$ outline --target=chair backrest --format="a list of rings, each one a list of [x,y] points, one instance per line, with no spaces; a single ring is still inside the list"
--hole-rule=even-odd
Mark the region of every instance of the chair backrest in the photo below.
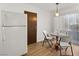
[[[61,35],[61,41],[68,42],[70,38],[70,36],[69,36],[67,31],[62,30],[62,32],[61,30],[59,35]]]
[[[47,31],[44,30],[43,33],[45,37],[46,39],[47,37]]]
[[[68,36],[63,36],[62,38],[61,36],[61,41],[65,42],[69,42],[70,41],[70,37]]]

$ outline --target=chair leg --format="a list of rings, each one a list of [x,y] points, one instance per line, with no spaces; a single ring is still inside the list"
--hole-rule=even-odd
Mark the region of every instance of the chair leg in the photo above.
[[[44,38],[42,46],[44,46],[45,40]]]
[[[50,41],[53,46],[52,40],[50,40]]]
[[[52,47],[51,44],[50,44],[48,39],[46,39],[48,44],[50,48]]]
[[[68,48],[68,46],[65,50],[65,54],[66,56],[66,52]]]
[[[61,52],[61,45],[60,48],[60,57],[62,55]]]
[[[72,57],[74,55],[73,52],[72,46],[71,45],[71,49]]]

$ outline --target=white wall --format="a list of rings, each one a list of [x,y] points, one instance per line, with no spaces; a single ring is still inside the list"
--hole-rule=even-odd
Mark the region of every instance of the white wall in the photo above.
[[[44,38],[42,32],[43,30],[47,30],[49,33],[51,31],[50,27],[51,27],[50,21],[51,17],[50,19],[50,13],[49,12],[41,11],[41,9],[39,14],[38,12],[38,15],[37,24],[38,22],[37,27],[37,40],[38,38],[37,42],[38,41],[44,40],[42,39]]]
[[[19,3],[17,4],[17,3],[14,3],[12,4],[10,3],[9,5],[8,3],[3,3],[3,4],[0,4],[0,20],[1,20],[1,11],[3,10],[3,11],[12,11],[12,12],[19,12],[19,13],[24,13],[24,10],[26,10],[26,11],[36,12],[37,13],[37,42],[42,41],[43,40],[43,35],[42,35],[42,32],[43,30],[47,30],[48,32],[50,32],[50,12],[46,11],[38,7],[33,6],[28,4],[21,4]],[[0,23],[0,25],[2,24]],[[27,35],[26,36],[27,37]],[[1,22],[1,21],[0,21]],[[26,52],[27,52],[27,51]]]

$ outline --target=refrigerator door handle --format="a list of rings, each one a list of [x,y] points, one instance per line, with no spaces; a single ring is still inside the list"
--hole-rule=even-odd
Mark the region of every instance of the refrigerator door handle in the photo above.
[[[1,31],[2,33],[2,40],[4,43],[5,40],[5,36],[4,38],[5,34],[4,35],[5,31],[4,27],[3,26]]]
[[[9,26],[2,25],[2,27],[26,27],[26,25],[21,25]]]

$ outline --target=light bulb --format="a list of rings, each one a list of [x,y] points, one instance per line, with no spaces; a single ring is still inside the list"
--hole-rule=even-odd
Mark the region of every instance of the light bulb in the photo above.
[[[56,16],[59,16],[59,13],[57,11]]]

